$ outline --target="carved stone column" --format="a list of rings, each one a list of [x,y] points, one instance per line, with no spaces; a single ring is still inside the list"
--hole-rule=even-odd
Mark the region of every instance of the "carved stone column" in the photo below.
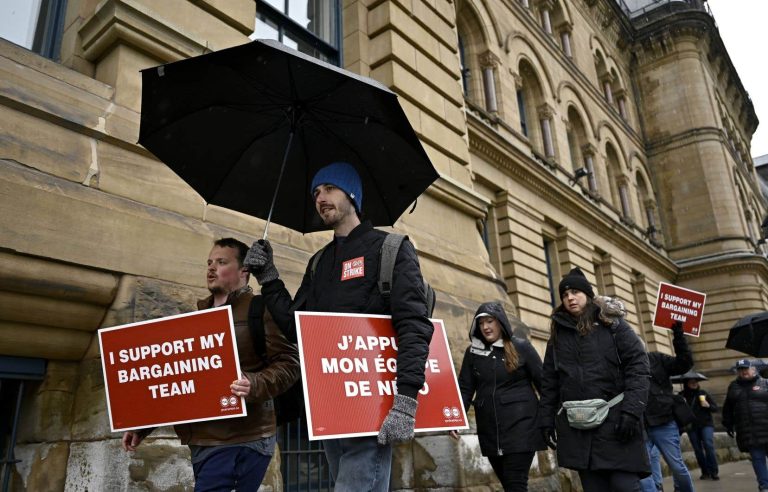
[[[582,153],[584,157],[586,167],[589,172],[588,181],[588,187],[590,192],[594,194],[598,194],[597,181],[595,171],[594,162],[594,158],[597,149],[591,144],[587,144],[582,147]]]
[[[490,51],[487,51],[479,56],[479,60],[482,70],[483,83],[485,96],[485,109],[491,113],[498,113],[498,105],[496,92],[495,75],[500,60],[495,54]]]
[[[548,159],[552,159],[555,157],[551,126],[551,122],[554,112],[552,107],[547,104],[539,105],[538,112],[542,133],[545,155]]]

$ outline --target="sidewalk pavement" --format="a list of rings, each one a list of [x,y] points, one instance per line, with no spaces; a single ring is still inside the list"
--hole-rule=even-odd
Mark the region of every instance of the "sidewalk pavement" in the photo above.
[[[749,460],[740,460],[742,461],[731,462],[719,465],[720,475],[720,481],[704,480],[699,480],[700,473],[699,469],[695,469],[691,470],[691,474],[694,480],[694,484],[696,492],[757,492],[758,488],[757,483],[753,469]],[[673,492],[673,481],[671,476],[664,478],[663,485],[665,492]]]

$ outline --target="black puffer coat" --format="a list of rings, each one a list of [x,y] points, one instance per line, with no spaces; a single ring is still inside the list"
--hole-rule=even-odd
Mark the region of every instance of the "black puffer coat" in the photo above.
[[[669,377],[684,374],[693,367],[693,357],[682,330],[673,331],[673,347],[675,356],[654,352],[648,353],[651,377],[649,389],[648,402],[645,413],[645,421],[648,426],[656,426],[666,424],[674,419],[674,392]]]
[[[642,429],[642,417],[647,399],[649,371],[648,357],[639,338],[621,316],[622,309],[606,298],[598,297],[586,309],[592,309],[595,322],[594,329],[585,336],[578,335],[575,319],[562,309],[553,315],[553,331],[546,349],[543,371],[539,427],[555,427],[557,434],[557,456],[559,466],[580,470],[612,470],[636,473],[642,477],[651,474],[643,432],[628,442],[620,442],[615,431],[622,411],[631,414],[638,419],[638,426]],[[565,411],[558,413],[563,401],[584,400],[598,398],[608,401],[623,392],[624,400],[611,408],[604,423],[595,429],[581,430],[569,427]]]
[[[481,304],[475,315],[486,313],[497,319],[502,327],[502,338],[492,345],[488,345],[479,329],[477,321],[473,321],[470,328],[470,346],[465,353],[459,377],[459,384],[465,409],[468,410],[470,403],[474,404],[480,448],[483,456],[500,456],[506,454],[542,450],[546,447],[540,433],[536,428],[538,405],[538,398],[534,390],[540,391],[542,360],[529,341],[514,336],[508,319],[501,305],[493,302]],[[506,370],[503,338],[511,339],[518,356],[518,367],[511,373]]]
[[[755,447],[768,445],[768,381],[757,375],[754,379],[744,380],[738,379],[729,384],[725,402],[723,406],[723,425],[730,430],[735,429],[737,444],[740,451],[746,452]]]

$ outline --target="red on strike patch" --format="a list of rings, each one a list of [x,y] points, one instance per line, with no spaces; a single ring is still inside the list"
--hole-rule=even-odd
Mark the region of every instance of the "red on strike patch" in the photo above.
[[[344,281],[364,276],[364,258],[363,256],[348,260],[343,262],[342,267],[341,280]]]

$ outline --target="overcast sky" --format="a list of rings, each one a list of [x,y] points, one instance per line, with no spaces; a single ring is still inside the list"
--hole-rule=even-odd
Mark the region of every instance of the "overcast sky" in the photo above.
[[[766,30],[768,30],[768,0],[708,0],[726,48],[744,86],[751,98],[760,123],[752,139],[751,150],[752,158],[768,154],[768,63]]]

